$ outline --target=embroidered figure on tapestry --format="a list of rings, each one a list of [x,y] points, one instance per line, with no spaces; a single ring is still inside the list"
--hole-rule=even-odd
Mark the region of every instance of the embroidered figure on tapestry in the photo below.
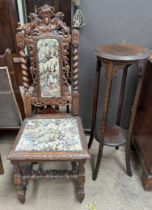
[[[58,48],[59,50],[59,44],[57,40],[56,39],[46,38],[44,39],[39,39],[37,43],[38,59],[39,70],[40,78],[40,83],[41,97],[45,98],[57,98],[61,97],[60,80],[60,74],[59,53]]]

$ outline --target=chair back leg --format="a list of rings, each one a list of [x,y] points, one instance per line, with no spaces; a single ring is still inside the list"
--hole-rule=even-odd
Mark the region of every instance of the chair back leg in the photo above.
[[[4,174],[3,164],[2,163],[1,154],[0,156],[0,174]]]

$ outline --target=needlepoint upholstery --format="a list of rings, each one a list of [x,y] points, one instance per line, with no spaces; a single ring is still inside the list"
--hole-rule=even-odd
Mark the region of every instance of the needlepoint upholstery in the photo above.
[[[81,120],[79,116],[79,85],[78,81],[79,51],[79,31],[74,27],[70,33],[70,29],[63,20],[64,15],[62,11],[56,12],[53,7],[45,4],[44,6],[37,8],[35,13],[30,13],[30,22],[18,27],[16,37],[20,57],[21,67],[23,83],[23,98],[25,114],[26,117],[23,122],[20,130],[8,154],[8,158],[14,166],[15,171],[14,178],[14,182],[17,187],[17,195],[20,202],[24,203],[26,199],[26,192],[28,181],[33,180],[39,180],[66,179],[75,181],[77,194],[79,201],[82,202],[85,195],[84,187],[85,179],[85,166],[86,160],[90,157],[88,153],[87,144]],[[71,167],[66,170],[57,168],[41,167],[46,162],[50,163],[58,160],[64,165],[65,161],[70,163]],[[63,107],[67,110],[63,111]]]
[[[56,39],[46,38],[42,38],[37,41],[38,66],[40,77],[39,75],[40,85],[41,97],[53,98],[57,98],[61,97],[60,82],[60,70],[59,55],[59,44],[57,40]]]
[[[51,119],[31,119],[27,120],[19,141],[16,147],[15,151],[18,152],[55,152],[53,151],[60,152],[58,151],[67,152],[78,152],[82,151],[82,147],[80,137],[79,131],[78,124],[76,119],[71,117],[72,118]]]

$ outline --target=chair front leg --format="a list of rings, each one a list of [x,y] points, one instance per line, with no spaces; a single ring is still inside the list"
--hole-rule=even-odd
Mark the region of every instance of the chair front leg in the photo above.
[[[27,182],[24,181],[22,177],[22,172],[20,167],[18,163],[16,163],[14,164],[13,162],[15,170],[14,179],[14,183],[16,184],[17,190],[17,196],[19,201],[23,204],[25,203],[26,197],[25,199],[26,195],[26,186]]]
[[[78,199],[81,203],[84,199],[85,195],[84,183],[85,185],[85,168],[84,163],[85,165],[86,160],[82,160],[84,161],[80,161],[79,164],[79,171],[77,181],[77,193]]]

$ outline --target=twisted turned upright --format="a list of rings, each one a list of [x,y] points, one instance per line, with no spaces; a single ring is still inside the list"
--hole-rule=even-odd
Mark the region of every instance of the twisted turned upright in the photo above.
[[[22,77],[24,89],[25,92],[27,92],[29,88],[29,77],[27,65],[27,57],[24,50],[25,46],[24,37],[24,33],[22,32],[18,32],[16,36],[17,41],[17,45],[20,51],[19,51],[21,59],[21,65],[22,73]]]
[[[72,112],[74,115],[78,115],[79,113],[79,101],[78,84],[78,64],[79,66],[78,59],[79,59],[78,55],[79,39],[79,31],[75,29],[72,32],[72,69],[73,67],[72,72],[73,70],[72,79],[72,84],[73,82],[72,91],[73,98],[72,101]]]
[[[23,84],[25,92],[27,92],[29,88],[29,79],[28,75],[27,60],[26,55],[24,51],[22,49],[20,52],[21,59],[21,63],[22,75]]]
[[[78,54],[79,50],[78,51],[79,41],[79,31],[77,30],[73,30],[72,34],[72,38],[73,52],[73,56],[72,60],[73,64],[73,92],[76,93],[78,92],[78,69],[79,61],[78,63],[79,58]]]

